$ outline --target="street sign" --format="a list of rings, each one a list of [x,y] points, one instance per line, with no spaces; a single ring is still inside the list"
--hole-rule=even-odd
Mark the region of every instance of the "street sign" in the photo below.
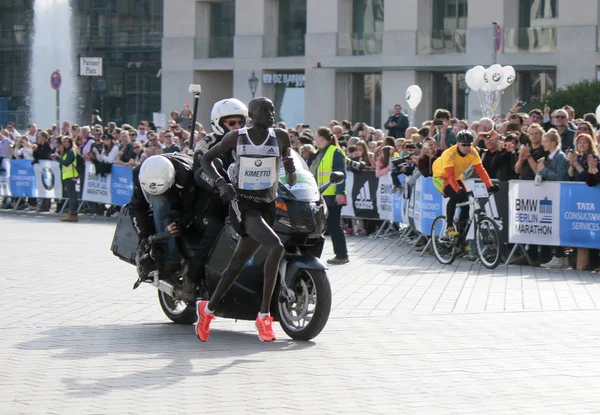
[[[80,57],[80,65],[79,76],[103,76],[103,57]]]
[[[502,34],[501,25],[499,24],[497,24],[495,28],[495,35],[494,33],[495,39],[495,49],[497,53],[500,50],[501,46],[502,38]]]
[[[57,91],[60,89],[62,82],[62,78],[59,71],[57,70],[51,74],[50,83],[52,88]]]

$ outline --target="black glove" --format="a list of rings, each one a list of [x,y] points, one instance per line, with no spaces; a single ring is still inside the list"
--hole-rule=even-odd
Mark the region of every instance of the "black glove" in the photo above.
[[[150,248],[148,241],[148,238],[144,237],[139,239],[139,248],[143,254],[148,252]]]
[[[467,190],[466,192],[465,188],[460,188],[458,192],[457,191],[457,196],[461,198],[466,198],[467,196]]]
[[[494,194],[492,193],[497,193],[500,189],[499,185],[495,184],[493,184],[488,190],[488,192]]]
[[[234,199],[236,195],[235,190],[231,184],[226,182],[221,182],[219,185],[219,194],[224,203],[227,203]]]

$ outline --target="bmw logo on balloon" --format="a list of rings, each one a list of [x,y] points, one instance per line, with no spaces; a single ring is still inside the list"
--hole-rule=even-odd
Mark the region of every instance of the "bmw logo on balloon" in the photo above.
[[[48,167],[44,167],[41,171],[41,180],[43,185],[45,189],[49,191],[53,189],[54,188],[55,180],[54,174],[51,169],[51,168]]]

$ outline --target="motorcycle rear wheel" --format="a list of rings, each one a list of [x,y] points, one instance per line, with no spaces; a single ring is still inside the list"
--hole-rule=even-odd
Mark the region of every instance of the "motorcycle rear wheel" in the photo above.
[[[280,324],[285,333],[294,340],[308,341],[320,334],[327,322],[331,310],[332,296],[330,283],[324,270],[304,269],[299,269],[287,284],[294,293],[294,301],[290,303],[282,298],[278,302],[278,311]]]
[[[195,323],[197,319],[195,304],[188,304],[180,300],[175,300],[167,294],[159,290],[158,293],[159,302],[164,313],[171,321],[177,324],[187,325],[191,325]]]

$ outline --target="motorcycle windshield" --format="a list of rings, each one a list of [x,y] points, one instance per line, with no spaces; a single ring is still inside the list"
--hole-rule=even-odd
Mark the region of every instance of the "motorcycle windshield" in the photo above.
[[[291,151],[293,157],[297,175],[297,183],[291,187],[286,183],[285,172],[282,165],[280,171],[280,180],[287,189],[295,196],[297,200],[307,202],[318,202],[320,199],[320,193],[315,179],[305,162],[296,151]]]

